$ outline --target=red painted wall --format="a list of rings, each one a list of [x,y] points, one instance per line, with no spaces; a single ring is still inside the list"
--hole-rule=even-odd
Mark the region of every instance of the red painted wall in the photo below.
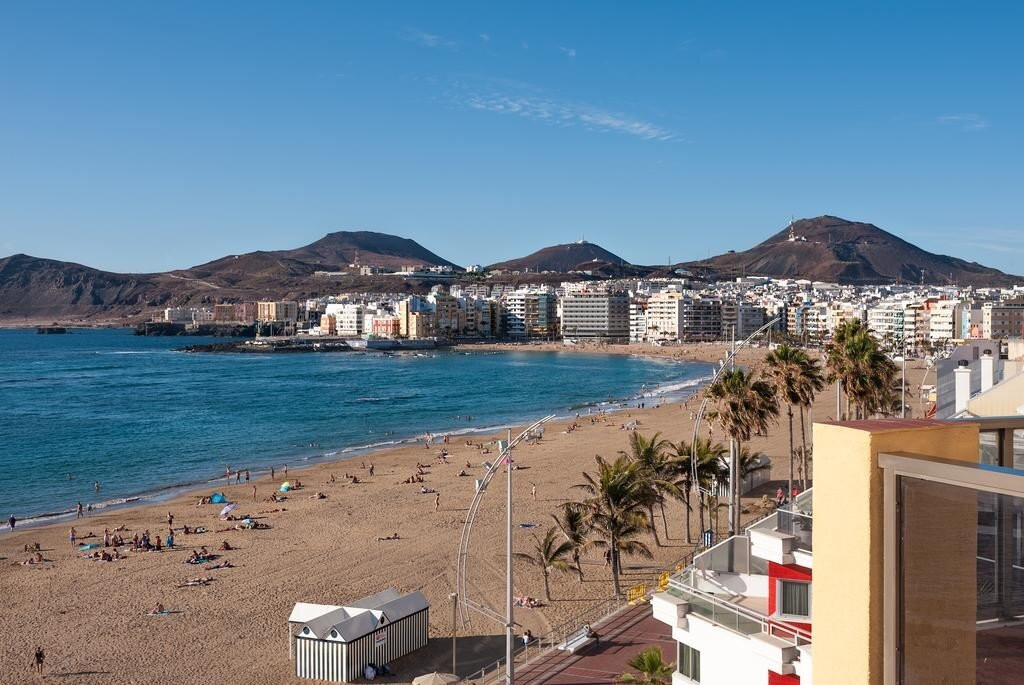
[[[782,675],[769,671],[768,674],[768,685],[799,685],[800,681],[799,677],[794,674]]]
[[[769,594],[768,600],[769,606],[769,614],[774,614],[777,606],[777,579],[808,581],[812,581],[812,570],[795,564],[784,565],[768,561],[769,584],[768,588]],[[792,622],[790,623],[811,633],[812,629],[811,624]],[[778,681],[782,683],[788,683],[792,681]],[[789,678],[789,676],[777,676]],[[791,682],[800,682],[796,680]]]

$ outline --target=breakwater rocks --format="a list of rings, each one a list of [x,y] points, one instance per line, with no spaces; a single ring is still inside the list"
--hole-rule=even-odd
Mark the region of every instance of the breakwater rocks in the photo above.
[[[188,326],[184,323],[166,322],[144,322],[135,327],[135,335],[146,336],[191,336],[214,337],[253,338],[256,332],[255,325],[235,324],[201,324],[197,326]]]
[[[229,341],[206,344],[190,345],[174,350],[191,353],[310,353],[348,352],[353,350],[344,340],[307,340],[285,339],[257,339],[253,340]]]

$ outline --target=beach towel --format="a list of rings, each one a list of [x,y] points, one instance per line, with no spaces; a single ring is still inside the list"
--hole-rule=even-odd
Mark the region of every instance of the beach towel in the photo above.
[[[79,551],[85,551],[95,549],[100,547],[100,543],[93,543],[89,544],[83,544],[79,546]]]

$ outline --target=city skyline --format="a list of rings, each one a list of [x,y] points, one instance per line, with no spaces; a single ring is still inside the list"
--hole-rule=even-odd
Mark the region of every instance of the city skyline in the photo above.
[[[490,263],[584,237],[638,264],[697,259],[755,245],[795,217],[831,214],[876,224],[929,251],[961,257],[1014,273],[1021,249],[1011,242],[1023,228],[1012,201],[1023,179],[1013,154],[1021,142],[1020,50],[1012,34],[1022,10],[1009,7],[979,11],[883,5],[728,9],[694,5],[629,8],[602,3],[563,8],[392,5],[385,8],[311,4],[302,11],[259,3],[217,6],[6,6],[0,13],[0,92],[6,104],[0,114],[0,178],[9,198],[0,207],[0,256],[21,252],[117,271],[159,271],[190,266],[228,254],[295,247],[337,230],[370,230],[410,237],[460,264]]]

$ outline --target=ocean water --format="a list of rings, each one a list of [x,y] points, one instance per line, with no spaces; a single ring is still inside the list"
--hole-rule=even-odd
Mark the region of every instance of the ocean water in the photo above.
[[[460,434],[491,430],[553,413],[565,415],[637,401],[646,385],[646,402],[689,395],[714,371],[709,364],[647,359],[633,356],[527,352],[485,353],[430,352],[423,355],[364,353],[251,355],[179,353],[172,348],[205,340],[194,338],[135,337],[128,330],[74,330],[65,335],[38,335],[32,330],[0,330],[0,473],[3,477],[0,514],[22,518],[67,512],[79,501],[103,508],[138,496],[155,497],[219,477],[227,466],[260,472],[273,464],[297,468],[316,459],[336,459],[417,438],[428,432]]]

